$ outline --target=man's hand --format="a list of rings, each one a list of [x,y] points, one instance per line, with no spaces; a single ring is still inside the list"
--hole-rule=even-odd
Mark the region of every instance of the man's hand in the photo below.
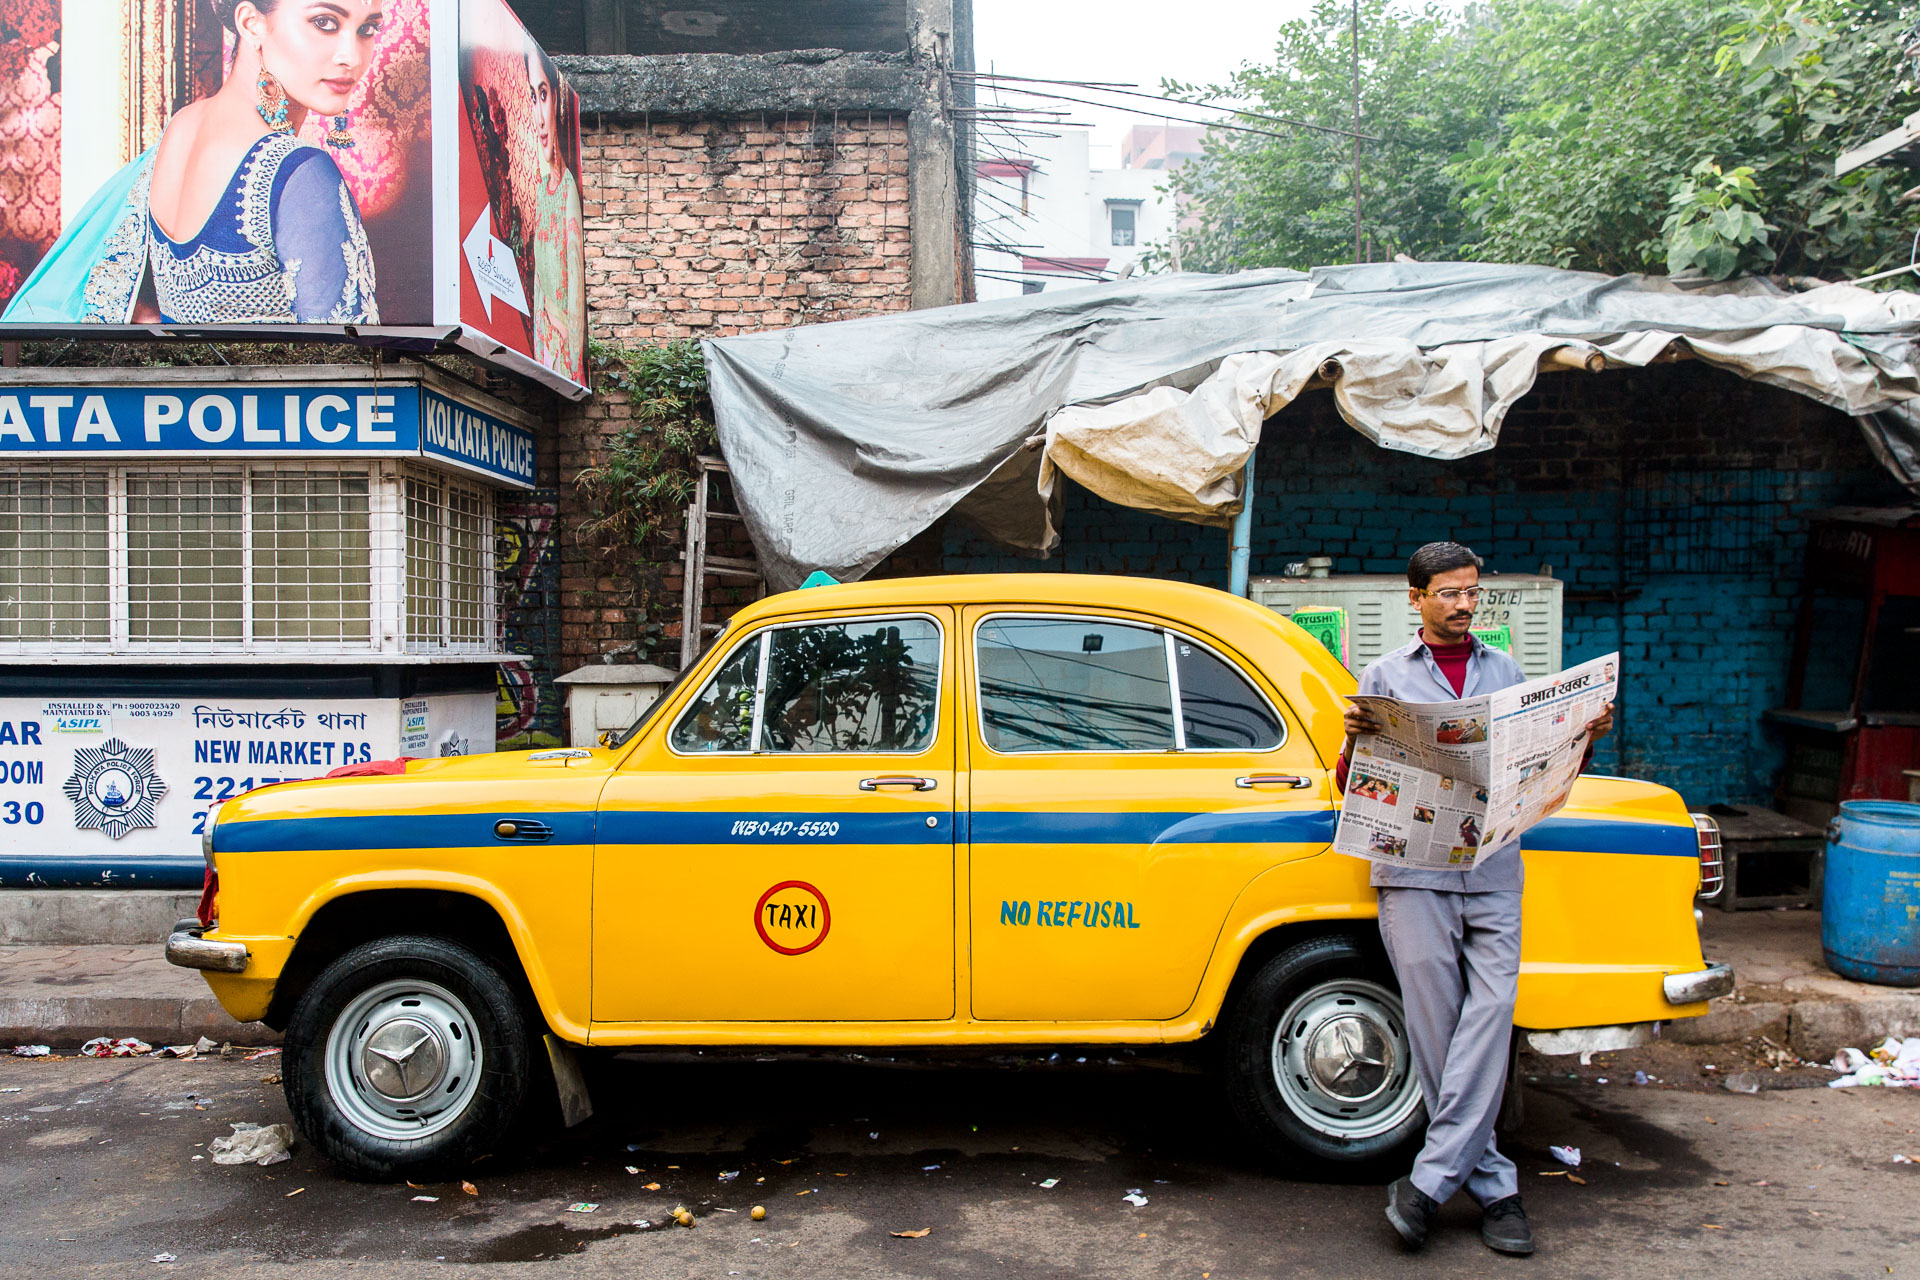
[[[1584,731],[1590,746],[1611,732],[1614,722],[1614,703],[1608,702],[1600,715],[1588,723]]]
[[[1350,740],[1364,734],[1377,733],[1383,730],[1384,726],[1369,708],[1355,704],[1349,704],[1344,713],[1344,725],[1346,734]]]

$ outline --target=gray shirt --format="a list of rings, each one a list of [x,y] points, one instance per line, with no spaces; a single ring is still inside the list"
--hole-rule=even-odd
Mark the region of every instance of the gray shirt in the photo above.
[[[1486,645],[1476,637],[1470,637],[1472,646],[1462,692],[1456,694],[1421,638],[1372,662],[1359,678],[1358,692],[1423,703],[1443,702],[1484,695],[1524,682],[1526,678],[1515,659]],[[1518,838],[1478,858],[1472,870],[1461,872],[1372,863],[1370,882],[1374,887],[1419,888],[1469,893],[1521,890],[1524,876]]]

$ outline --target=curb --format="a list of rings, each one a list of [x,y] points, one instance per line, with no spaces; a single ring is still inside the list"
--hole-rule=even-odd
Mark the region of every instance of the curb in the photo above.
[[[211,996],[196,998],[104,996],[66,996],[32,997],[0,996],[0,1054],[17,1044],[45,1044],[57,1050],[74,1049],[94,1037],[135,1037],[156,1046],[195,1043],[202,1035],[219,1042],[261,1046],[280,1044],[282,1035],[261,1023],[236,1023]]]
[[[1890,1036],[1898,1038],[1920,1035],[1920,992],[1893,993],[1857,1001],[1819,1000],[1737,1003],[1719,999],[1705,1016],[1667,1022],[1662,1027],[1662,1038],[1681,1044],[1732,1043],[1765,1036],[1807,1060],[1827,1060],[1843,1047],[1870,1048]]]

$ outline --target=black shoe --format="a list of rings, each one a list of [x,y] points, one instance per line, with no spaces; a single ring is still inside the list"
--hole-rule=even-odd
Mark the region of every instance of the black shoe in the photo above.
[[[1529,1223],[1519,1195],[1515,1194],[1486,1205],[1483,1212],[1482,1237],[1487,1246],[1502,1253],[1520,1256],[1529,1255],[1536,1251]]]
[[[1389,1197],[1385,1212],[1388,1219],[1409,1248],[1417,1249],[1424,1245],[1432,1223],[1439,1210],[1438,1204],[1412,1184],[1409,1178],[1401,1178],[1389,1186]]]

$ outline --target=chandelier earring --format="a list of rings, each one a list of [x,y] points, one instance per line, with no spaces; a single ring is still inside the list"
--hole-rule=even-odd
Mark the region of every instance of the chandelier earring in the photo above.
[[[349,131],[350,118],[347,111],[333,117],[325,141],[328,146],[338,150],[346,150],[354,148],[355,142]]]
[[[289,113],[290,101],[279,81],[264,69],[263,64],[256,81],[258,96],[256,110],[269,129],[275,133],[289,133],[292,129]]]

